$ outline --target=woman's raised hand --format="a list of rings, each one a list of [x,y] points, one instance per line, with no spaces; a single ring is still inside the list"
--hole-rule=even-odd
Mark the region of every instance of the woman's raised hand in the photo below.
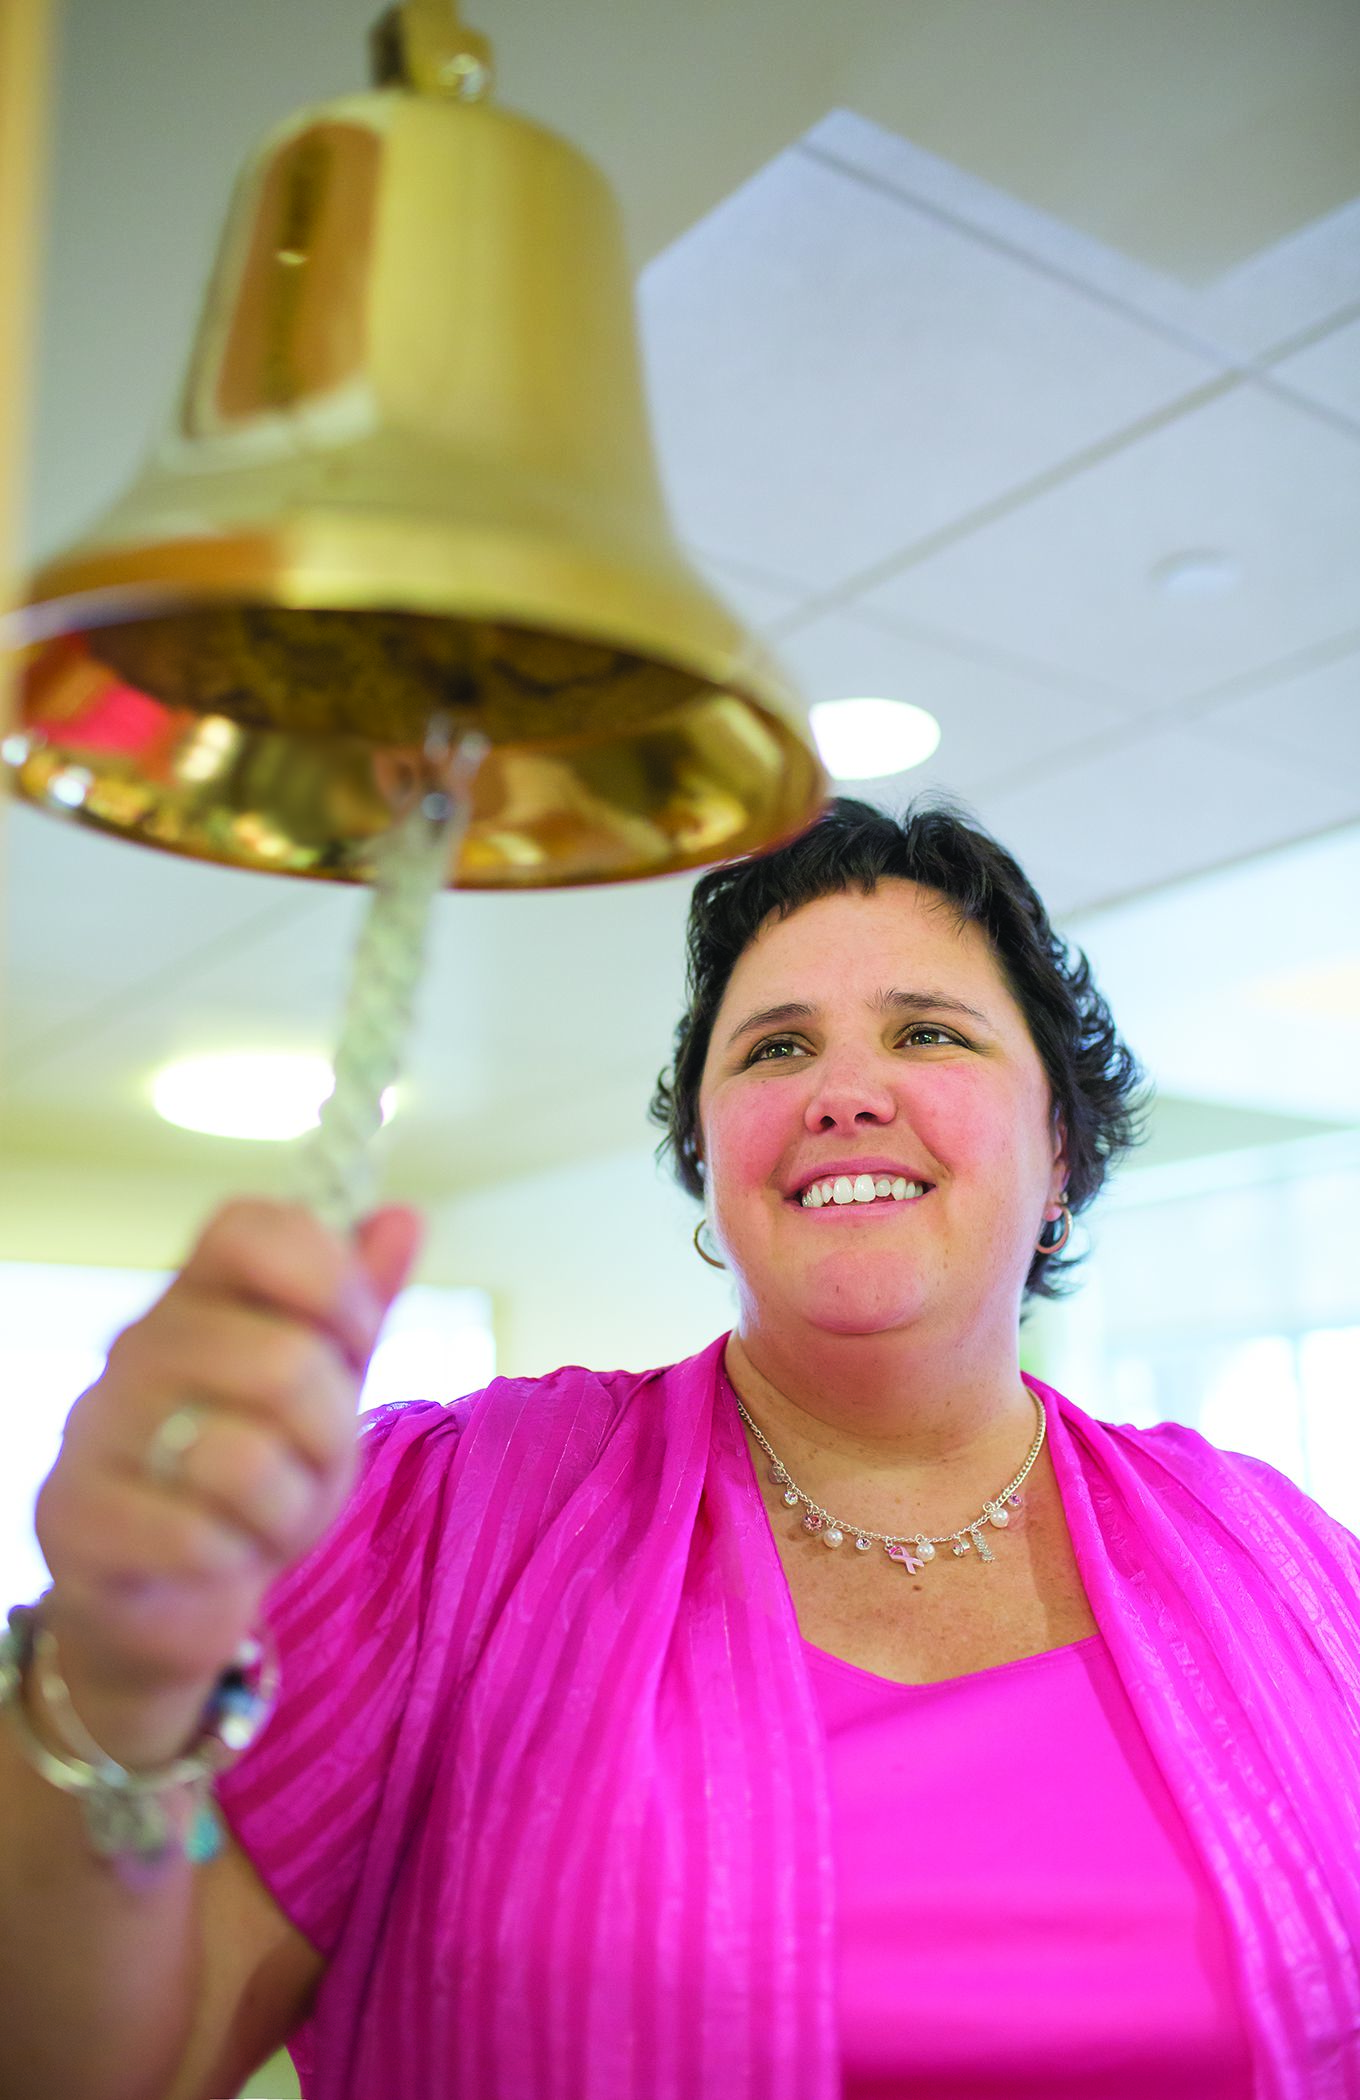
[[[77,1715],[109,1755],[143,1765],[172,1754],[240,1640],[257,1624],[261,1598],[282,1571],[307,1553],[339,1515],[356,1476],[358,1395],[384,1313],[409,1274],[419,1240],[419,1220],[406,1209],[379,1210],[345,1241],[299,1206],[241,1200],[215,1214],[183,1269],[158,1302],[113,1344],[103,1376],[77,1401],[66,1421],[60,1453],[38,1496],[34,1524],[53,1584],[44,1612]],[[201,1432],[164,1481],[147,1469],[152,1440],[167,1418],[192,1403]]]

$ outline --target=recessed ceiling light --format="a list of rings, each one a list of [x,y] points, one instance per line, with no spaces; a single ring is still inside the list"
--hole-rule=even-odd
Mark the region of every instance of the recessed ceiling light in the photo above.
[[[1206,598],[1226,595],[1236,589],[1242,580],[1242,566],[1231,556],[1219,550],[1195,550],[1176,554],[1157,564],[1150,572],[1150,581],[1164,594],[1182,598]]]
[[[333,1068],[324,1056],[292,1053],[227,1053],[181,1059],[161,1069],[152,1080],[152,1101],[160,1117],[180,1127],[203,1133],[241,1139],[282,1141],[297,1137],[318,1124],[320,1107],[334,1088]],[[388,1121],[394,1111],[394,1089],[388,1088],[382,1097],[383,1121]]]
[[[810,725],[822,759],[834,779],[856,781],[887,776],[919,765],[931,756],[940,742],[940,725],[934,716],[919,706],[898,700],[879,698],[848,698],[815,703],[810,710]]]

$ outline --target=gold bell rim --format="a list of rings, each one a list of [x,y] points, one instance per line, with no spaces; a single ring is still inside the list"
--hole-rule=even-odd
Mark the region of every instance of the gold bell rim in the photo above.
[[[521,532],[399,518],[302,515],[265,530],[75,551],[42,567],[0,628],[6,647],[18,649],[56,637],[155,615],[233,603],[313,611],[398,613],[549,628],[564,636],[628,650],[740,697],[779,719],[797,714],[795,697],[769,658],[756,650],[719,601],[681,571],[656,576],[546,535],[528,541]]]
[[[826,793],[826,779],[792,720],[779,676],[737,646],[743,630],[679,564],[659,576],[634,561],[627,573],[596,550],[414,521],[295,519],[279,529],[123,547],[87,547],[41,571],[23,614],[36,712],[20,707],[39,739],[12,779],[19,795],[81,824],[197,859],[338,881],[371,879],[368,845],[387,821],[373,782],[385,761],[378,739],[339,738],[326,761],[312,738],[206,723],[172,709],[158,716],[154,789],[131,761],[85,744],[57,686],[52,712],[39,699],[45,663],[71,640],[144,617],[252,605],[328,614],[383,612],[505,625],[526,623],[640,655],[693,688],[691,699],[613,738],[575,732],[570,718],[557,734],[498,742],[483,766],[472,824],[447,885],[458,888],[568,887],[679,872],[778,844],[810,822]],[[66,766],[89,778],[89,795],[78,809],[64,806],[59,784]],[[678,799],[653,784],[663,777],[688,783]]]

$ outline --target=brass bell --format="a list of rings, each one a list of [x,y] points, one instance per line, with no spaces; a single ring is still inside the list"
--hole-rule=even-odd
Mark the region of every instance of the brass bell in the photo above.
[[[781,677],[682,559],[669,530],[650,449],[618,213],[600,173],[557,136],[483,101],[490,59],[447,0],[405,0],[376,29],[377,87],[298,113],[273,134],[240,179],[181,396],[167,433],[130,490],[81,542],[37,573],[11,626],[21,645],[17,723],[4,748],[19,794],[85,824],[186,855],[280,873],[367,881],[375,846],[416,776],[431,718],[489,741],[447,880],[461,887],[528,887],[652,876],[763,848],[809,822],[827,786]]]

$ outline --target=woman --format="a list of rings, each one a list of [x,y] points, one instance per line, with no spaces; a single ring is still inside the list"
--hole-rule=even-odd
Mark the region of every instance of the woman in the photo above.
[[[42,1603],[49,1676],[28,1657],[20,1718],[55,1751],[62,1710],[123,1764],[153,1765],[189,1743],[211,1679],[263,1605],[282,1671],[278,1711],[216,1787],[231,1842],[196,1870],[173,1847],[157,1887],[123,1897],[77,1842],[75,1807],[11,1753],[24,1824],[0,1849],[11,1892],[43,1843],[64,1860],[51,1915],[79,1942],[58,1981],[99,1975],[125,2068],[43,2023],[47,1968],[29,1963],[17,2049],[71,2100],[160,2091],[181,2100],[227,2092],[286,2036],[310,2100],[416,2095],[861,2100],[942,2086],[956,2095],[1360,2096],[1360,1543],[1273,1469],[1171,1424],[1146,1432],[1104,1424],[1018,1369],[1021,1303],[1058,1287],[1069,1225],[1133,1135],[1136,1071],[1080,958],[1070,960],[1015,862],[950,810],[919,808],[901,822],[843,800],[789,847],[702,878],[690,918],[690,1004],[654,1108],[738,1294],[736,1331],[666,1370],[504,1380],[460,1403],[377,1409],[353,1454],[352,1396],[382,1310],[410,1262],[410,1217],[380,1214],[349,1251],[295,1212],[239,1205],[215,1221],[163,1303],[115,1346],[105,1378],[75,1408],[37,1519],[54,1586]],[[182,1954],[192,1904],[205,1940],[200,1969]]]

